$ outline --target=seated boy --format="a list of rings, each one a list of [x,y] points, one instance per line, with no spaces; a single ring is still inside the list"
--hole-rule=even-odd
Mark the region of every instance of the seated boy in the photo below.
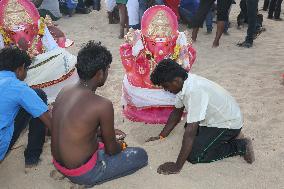
[[[147,153],[142,148],[125,148],[125,143],[117,141],[115,137],[114,120],[114,113],[113,106],[110,100],[96,94],[97,88],[103,86],[107,78],[110,65],[112,61],[112,55],[106,48],[97,43],[90,41],[87,45],[80,50],[78,54],[76,67],[80,80],[76,85],[63,88],[57,97],[53,109],[52,124],[53,122],[51,148],[55,166],[57,170],[70,179],[73,183],[89,187],[104,182],[128,175],[147,165],[148,161]],[[101,135],[103,143],[99,143],[98,138]]]
[[[17,48],[5,48],[0,50],[0,162],[3,161],[19,137],[22,131],[29,125],[28,144],[24,153],[25,157],[25,165],[28,167],[35,165],[39,162],[39,158],[42,152],[42,148],[45,140],[45,125],[49,128],[51,128],[51,120],[46,103],[47,103],[47,99],[46,95],[42,90],[36,89],[31,89],[27,84],[23,82],[27,74],[27,70],[31,63],[31,60],[25,51],[20,50]]]
[[[172,60],[166,59],[159,63],[151,75],[151,80],[153,84],[161,86],[166,90],[172,93],[176,94],[176,101],[175,108],[171,114],[166,125],[159,135],[159,136],[150,138],[148,141],[161,139],[167,137],[174,128],[179,123],[185,108],[188,113],[186,117],[186,123],[181,150],[176,162],[169,162],[162,165],[158,168],[158,173],[163,174],[174,174],[179,173],[186,161],[193,163],[207,163],[223,159],[227,157],[239,155],[243,156],[248,163],[254,162],[254,155],[251,140],[246,138],[239,137],[243,124],[243,118],[239,106],[233,97],[227,91],[217,84],[199,76],[192,74],[188,74],[182,67]]]

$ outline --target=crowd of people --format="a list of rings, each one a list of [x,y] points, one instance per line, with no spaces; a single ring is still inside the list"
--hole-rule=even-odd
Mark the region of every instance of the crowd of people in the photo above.
[[[30,43],[21,38],[12,38],[14,32],[6,34],[9,25],[1,22],[0,59],[0,163],[4,160],[24,129],[29,126],[28,144],[24,152],[26,167],[35,166],[39,163],[46,135],[51,135],[51,149],[54,167],[73,183],[89,187],[134,173],[148,164],[148,156],[146,151],[139,147],[129,147],[124,140],[126,135],[121,131],[114,128],[114,109],[111,100],[97,94],[96,90],[104,85],[108,77],[108,73],[112,60],[112,55],[108,49],[99,42],[89,41],[78,53],[75,65],[65,59],[70,55],[57,46],[61,43],[54,34],[52,27],[48,27],[39,21],[39,29],[36,42],[43,41],[35,46],[44,45],[49,42],[44,48],[51,51],[30,51],[28,47]],[[126,35],[135,35],[141,37],[130,46],[131,41],[120,48],[128,50],[131,48],[131,54],[127,55],[123,50],[124,65],[126,72],[126,78],[134,78],[131,86],[127,83],[130,90],[126,96],[131,96],[131,90],[135,90],[139,93],[160,90],[159,95],[168,95],[174,99],[164,127],[158,136],[151,137],[146,141],[162,140],[169,136],[184,115],[186,121],[182,144],[179,154],[175,161],[161,164],[156,171],[161,174],[176,174],[180,172],[185,162],[195,163],[209,163],[229,157],[238,155],[243,157],[246,162],[250,164],[254,162],[255,158],[251,139],[243,135],[242,130],[244,123],[241,109],[234,97],[226,90],[216,83],[207,79],[188,72],[194,62],[196,50],[187,42],[185,33],[177,31],[178,22],[186,24],[192,31],[192,40],[196,42],[199,29],[205,24],[208,34],[212,33],[214,15],[216,14],[217,31],[212,47],[218,47],[220,38],[224,34],[229,35],[230,20],[229,15],[231,7],[236,2],[229,0],[199,0],[154,0],[150,1],[142,0],[105,0],[110,25],[120,22],[120,29],[119,38],[124,38],[129,28],[134,29]],[[60,92],[53,101],[52,110],[48,110],[48,97],[45,91],[34,86],[30,87],[25,80],[31,69],[45,64],[54,57],[59,57],[55,64],[63,64],[67,70],[63,78],[69,77],[76,70],[78,77],[78,81],[60,88]],[[81,13],[89,13],[91,9],[99,11],[101,7],[100,0],[85,1],[81,0],[38,0],[33,2],[41,16],[49,15],[53,20],[57,20],[64,14],[71,16],[76,12]],[[238,26],[248,23],[247,35],[244,42],[237,44],[241,47],[251,48],[254,40],[264,30],[262,26],[263,19],[258,10],[258,1],[252,0],[241,0],[240,5],[241,10],[238,18]],[[264,3],[263,10],[269,9],[268,18],[280,21],[281,0],[271,0]],[[32,57],[40,57],[44,53],[49,59],[35,66]],[[64,80],[56,78],[50,85]],[[60,51],[60,54],[48,54],[54,50]],[[63,52],[69,55],[59,58]],[[141,33],[133,31],[141,29]]]
[[[216,19],[217,27],[216,36],[212,45],[214,47],[218,47],[222,34],[229,35],[228,29],[230,26],[229,15],[232,4],[236,4],[235,0],[225,1],[220,0],[218,1],[212,0],[208,1],[202,0],[133,0],[105,0],[105,5],[110,24],[115,24],[120,23],[120,31],[119,38],[122,39],[127,32],[129,28],[140,29],[142,16],[145,11],[150,7],[156,5],[165,5],[169,7],[173,10],[180,21],[188,25],[188,27],[193,29],[192,34],[192,40],[196,41],[199,28],[203,27],[205,21],[208,34],[212,33],[214,16],[217,15]],[[92,10],[101,11],[101,0],[35,0],[33,1],[39,10],[41,16],[50,15],[53,20],[58,20],[63,14],[71,16],[75,13],[89,14]],[[262,32],[266,30],[262,27],[263,16],[258,12],[258,1],[250,0],[240,0],[240,13],[237,19],[239,26],[245,23],[248,24],[247,36],[243,42],[238,44],[238,46],[250,48],[253,44],[253,40]],[[265,0],[262,10],[264,11],[268,11],[268,18],[278,21],[283,19],[280,17],[282,0]]]

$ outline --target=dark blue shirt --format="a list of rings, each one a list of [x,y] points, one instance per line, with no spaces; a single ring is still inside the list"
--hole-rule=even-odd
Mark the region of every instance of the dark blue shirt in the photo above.
[[[6,71],[0,71],[0,160],[3,160],[7,151],[14,132],[14,120],[18,112],[21,107],[23,108],[35,118],[40,116],[44,113],[48,111],[48,107],[47,106],[36,93],[33,89],[32,89],[25,83],[17,79],[14,72]]]

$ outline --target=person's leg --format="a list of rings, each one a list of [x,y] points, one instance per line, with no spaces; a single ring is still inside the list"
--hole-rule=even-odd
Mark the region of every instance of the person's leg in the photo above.
[[[199,8],[198,8],[196,13],[195,14],[190,20],[186,20],[186,21],[191,28],[193,28],[192,35],[192,40],[195,41],[196,41],[198,33],[199,28],[202,27],[202,26],[207,14],[210,10],[215,0],[200,0]]]
[[[38,118],[32,118],[29,123],[28,143],[27,148],[26,148],[24,153],[25,157],[25,162],[26,166],[38,164],[39,158],[42,152],[42,148],[44,144],[45,140],[46,127],[45,126],[43,122]],[[47,104],[47,97],[45,93],[40,89],[34,89],[38,96]]]
[[[279,20],[280,18],[281,9],[281,5],[283,0],[277,0],[275,8],[274,17],[274,18]]]
[[[145,0],[138,0],[139,6],[139,14],[140,22],[141,24],[142,17],[144,13],[147,9],[147,1]]]
[[[225,25],[225,21],[228,21],[229,14],[229,10],[232,4],[232,0],[217,0],[217,29],[216,34],[212,47],[218,47],[219,45],[219,41],[224,31]]]
[[[230,18],[229,20],[231,9],[231,5],[228,12],[228,21],[225,21],[225,25],[224,32],[225,35],[229,35],[228,30],[230,26]]]
[[[246,40],[247,42],[252,44],[253,42],[254,37],[256,30],[257,13],[258,5],[258,0],[247,0],[247,7],[248,23],[247,35]]]
[[[248,143],[246,139],[236,139],[240,132],[240,129],[236,130],[228,129],[224,129],[205,127],[200,126],[199,129],[198,134],[195,139],[193,145],[192,151],[188,159],[188,161],[194,164],[197,163],[208,163],[223,159],[229,157],[238,155],[245,156],[248,150],[247,147],[249,143]]]
[[[100,11],[101,7],[101,0],[93,0],[93,10],[95,10]]]
[[[267,11],[269,4],[270,0],[264,0],[263,9],[263,11]]]
[[[162,0],[155,0],[155,5],[164,5],[164,1]]]
[[[45,135],[45,126],[39,119],[39,118],[32,119],[32,116],[27,112],[23,109],[20,109],[15,119],[14,127],[14,131],[10,144],[8,151],[12,150],[11,149],[18,139],[22,131],[29,125],[28,143],[27,148],[26,148],[24,153],[25,157],[25,162],[26,166],[33,165],[37,164],[42,151],[43,143],[44,145]],[[46,103],[47,103],[47,97],[45,93],[42,90],[38,89],[34,89],[40,98]]]
[[[120,32],[119,39],[123,39],[124,37],[124,29],[126,24],[127,16],[127,12],[126,5],[124,4],[118,4],[119,11],[120,21]]]
[[[277,0],[271,0],[269,6],[268,17],[269,19],[273,19],[275,9],[276,3]]]
[[[144,149],[140,148],[130,147],[120,153],[112,156],[107,155],[104,150],[99,150],[98,153],[96,165],[92,170],[85,174],[81,176],[73,177],[68,177],[72,182],[77,184],[84,185],[88,187],[91,187],[95,185],[101,184],[108,181],[116,179],[121,177],[126,176],[135,172],[148,164],[148,158],[147,154]]]
[[[100,155],[102,159],[106,164],[106,168],[103,175],[99,180],[98,183],[100,184],[104,182],[122,177],[126,176],[135,172],[148,164],[148,156],[145,150],[141,148],[135,147],[129,147],[125,149],[125,150],[118,154],[113,156],[110,156],[104,153]]]
[[[206,24],[207,31],[208,35],[210,33],[212,33],[213,27],[213,12],[214,11],[210,10],[207,15],[206,18],[206,22],[205,20]]]

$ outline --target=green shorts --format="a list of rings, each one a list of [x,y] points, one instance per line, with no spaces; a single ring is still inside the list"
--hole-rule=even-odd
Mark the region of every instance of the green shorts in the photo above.
[[[116,3],[119,4],[127,4],[127,1],[129,0],[116,0]]]

